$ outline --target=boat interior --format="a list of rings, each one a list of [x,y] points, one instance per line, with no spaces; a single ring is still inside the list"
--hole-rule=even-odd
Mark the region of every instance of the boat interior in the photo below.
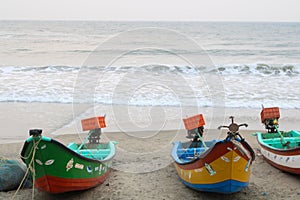
[[[298,147],[300,146],[300,135],[298,132],[294,131],[289,131],[291,132],[281,132],[281,136],[279,133],[265,133],[261,135],[264,143],[272,147],[282,149],[286,149]]]
[[[289,137],[291,138],[284,138],[284,141],[281,140],[281,138],[265,139],[264,142],[268,145],[275,148],[283,149],[287,149],[291,148],[300,147],[300,138],[295,138]]]
[[[189,161],[194,159],[198,157],[206,151],[206,150],[217,142],[217,140],[214,140],[210,141],[205,141],[206,148],[201,141],[195,142],[190,142],[180,143],[177,150],[177,154],[179,159],[184,162],[185,161]]]
[[[81,144],[71,143],[68,146],[68,148],[85,157],[95,159],[102,160],[108,157],[111,153],[111,149],[109,145],[111,144],[107,143],[91,144],[84,144],[80,149]]]

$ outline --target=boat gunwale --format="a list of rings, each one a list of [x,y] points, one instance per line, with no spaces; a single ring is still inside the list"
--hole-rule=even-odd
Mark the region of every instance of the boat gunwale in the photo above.
[[[216,147],[216,146],[223,145],[227,144],[225,143],[230,143],[234,145],[232,140],[228,140],[227,139],[223,140],[211,140],[215,142],[205,151],[194,159],[190,161],[184,162],[179,162],[180,160],[177,153],[178,148],[179,144],[183,144],[179,141],[174,143],[174,145],[172,151],[172,155],[173,159],[177,165],[182,166],[184,166],[188,165],[193,164],[198,161],[201,160],[205,159],[209,153],[210,154]],[[244,150],[249,151],[251,159],[251,164],[253,160],[254,162],[255,157],[252,156],[252,154],[249,149],[245,148],[247,149]],[[241,141],[234,139],[234,141],[236,141],[240,143],[242,145]],[[249,157],[247,156],[245,155],[245,157]]]
[[[75,156],[79,157],[81,159],[91,162],[104,163],[108,161],[112,160],[115,155],[115,147],[112,141],[110,141],[108,142],[109,146],[111,149],[111,151],[106,158],[102,160],[98,159],[89,158],[82,155],[69,148],[65,145],[56,140],[51,138],[50,141],[48,137],[41,136],[42,141],[47,142],[49,142],[57,145],[68,151],[70,153],[74,155]],[[29,145],[33,140],[28,141],[28,138],[24,143],[21,153],[21,158],[25,163],[25,155],[26,149],[27,149]]]
[[[178,162],[180,161],[177,153],[178,148],[179,144],[183,144],[180,142],[176,142],[175,141],[174,146],[172,150],[172,156],[174,160],[177,163],[175,164],[182,165],[186,165],[191,164],[198,161],[198,160],[202,159],[208,155],[206,154],[209,154],[214,148],[217,143],[224,143],[224,142],[222,139],[221,141],[217,141],[213,144],[206,150],[200,155],[196,157],[193,160],[185,162]],[[175,159],[175,155],[176,157],[178,159]]]

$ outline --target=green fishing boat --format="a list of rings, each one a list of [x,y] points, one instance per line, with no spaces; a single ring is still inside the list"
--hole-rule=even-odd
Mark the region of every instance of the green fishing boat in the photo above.
[[[83,130],[89,130],[88,136],[81,144],[71,143],[66,146],[59,142],[49,137],[42,136],[42,130],[38,129],[29,130],[30,137],[25,142],[21,154],[21,158],[30,170],[34,183],[35,188],[50,193],[62,193],[71,191],[88,189],[96,186],[104,182],[110,173],[112,164],[112,160],[115,155],[115,142],[110,141],[106,143],[100,143],[101,128],[106,127],[104,117],[97,117],[88,119],[82,121]]]

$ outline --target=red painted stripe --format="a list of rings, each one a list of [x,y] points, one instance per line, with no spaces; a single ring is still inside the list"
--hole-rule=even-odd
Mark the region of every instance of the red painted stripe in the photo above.
[[[278,155],[291,156],[296,155],[300,155],[300,147],[295,148],[291,149],[281,150],[277,150],[270,148],[267,146],[266,146],[258,141],[261,147],[266,150],[273,153]]]
[[[78,190],[83,190],[91,188],[96,186],[104,182],[106,179],[110,172],[109,170],[107,173],[101,176],[94,178],[65,178],[57,177],[46,175],[35,180],[35,187],[40,190],[43,191],[51,193],[61,193]]]
[[[224,143],[219,143],[215,145],[213,149],[209,152],[208,152],[201,158],[195,162],[188,164],[180,164],[175,162],[176,165],[180,168],[186,170],[191,170],[199,168],[202,168],[205,164],[206,163],[210,163],[216,160],[222,156],[229,152],[230,151],[226,148],[230,148],[232,149],[236,146],[231,142],[226,142]],[[241,153],[238,149],[234,151],[240,156],[247,160],[249,159],[246,155],[242,153]]]
[[[300,174],[300,168],[292,168],[285,166],[280,165],[272,161],[265,157],[264,157],[267,162],[277,168],[283,171],[284,171],[295,174]]]

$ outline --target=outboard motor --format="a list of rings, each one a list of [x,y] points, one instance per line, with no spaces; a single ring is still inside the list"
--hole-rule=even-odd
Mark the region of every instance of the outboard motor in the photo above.
[[[40,136],[42,133],[42,129],[32,129],[30,130],[29,131],[29,135],[35,137]]]
[[[201,142],[203,135],[205,122],[202,114],[197,114],[199,115],[196,115],[189,117],[183,119],[184,124],[187,131],[187,135],[186,138],[191,139],[192,139],[192,143],[191,143],[190,147],[195,148],[202,146],[202,142]]]
[[[275,133],[277,132],[275,126],[279,127],[278,121],[280,117],[279,107],[264,108],[263,106],[260,116],[261,114],[261,122],[264,124],[266,129],[267,129],[268,133]]]

